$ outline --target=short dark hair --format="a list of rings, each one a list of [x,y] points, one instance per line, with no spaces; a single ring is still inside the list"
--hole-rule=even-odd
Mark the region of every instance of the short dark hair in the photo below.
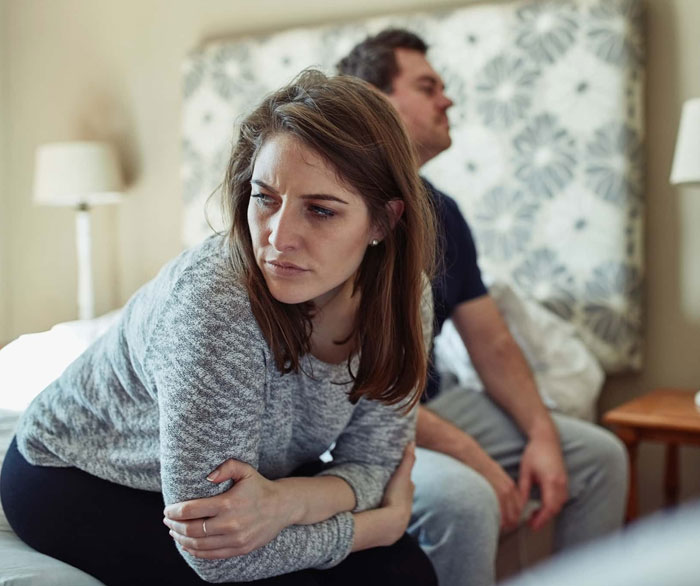
[[[339,61],[336,66],[338,73],[344,75],[350,75],[360,78],[376,87],[384,93],[389,94],[393,91],[393,80],[399,74],[399,69],[395,55],[395,49],[401,48],[417,51],[425,55],[428,48],[427,44],[417,35],[405,29],[390,28],[368,37],[353,48],[348,55]]]

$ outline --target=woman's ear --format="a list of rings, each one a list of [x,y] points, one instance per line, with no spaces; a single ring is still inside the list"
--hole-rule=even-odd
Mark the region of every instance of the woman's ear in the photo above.
[[[404,204],[403,200],[395,199],[396,200],[391,200],[385,204],[387,208],[391,229],[393,229],[400,218],[404,210]],[[386,235],[380,227],[376,226],[371,232],[372,241],[379,242],[384,239]]]
[[[391,226],[392,230],[400,218],[404,210],[404,200],[394,199],[396,200],[390,200],[386,205],[388,210]]]

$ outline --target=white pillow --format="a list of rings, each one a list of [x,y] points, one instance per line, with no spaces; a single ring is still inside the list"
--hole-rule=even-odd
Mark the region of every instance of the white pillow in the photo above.
[[[540,394],[548,407],[565,414],[591,421],[594,416],[596,402],[604,381],[604,372],[594,355],[578,337],[575,327],[533,300],[525,297],[508,284],[500,281],[495,281],[489,285],[489,292],[504,318],[513,336],[518,343],[534,374]],[[483,391],[483,385],[471,362],[465,347],[452,322],[448,319],[435,342],[435,355],[436,367],[439,372],[455,376],[463,388],[476,391]]]

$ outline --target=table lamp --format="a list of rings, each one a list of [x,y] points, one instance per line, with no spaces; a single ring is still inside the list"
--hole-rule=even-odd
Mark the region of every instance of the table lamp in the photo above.
[[[674,156],[670,180],[673,185],[687,184],[700,186],[700,98],[695,98],[686,101],[683,107]],[[700,389],[695,396],[695,404],[700,410]]]
[[[62,142],[42,145],[37,149],[34,182],[34,202],[41,205],[67,206],[76,208],[76,236],[78,267],[78,306],[80,319],[89,319],[94,317],[94,299],[92,278],[90,222],[89,211],[92,206],[116,203],[122,198],[123,181],[116,153],[112,146],[103,142]]]

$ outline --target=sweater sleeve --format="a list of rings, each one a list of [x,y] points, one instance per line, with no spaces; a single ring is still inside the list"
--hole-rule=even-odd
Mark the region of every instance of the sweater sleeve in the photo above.
[[[206,476],[223,461],[231,457],[257,468],[262,416],[265,406],[265,362],[264,341],[251,312],[246,293],[232,294],[230,279],[214,279],[193,269],[180,276],[161,308],[149,343],[147,368],[158,396],[162,492],[166,504],[218,494],[230,488],[231,482],[216,485],[207,481]],[[193,557],[178,547],[181,554],[201,578],[209,582],[234,582],[255,580],[307,568],[333,566],[347,556],[352,545],[354,526],[351,514],[343,513],[315,525],[288,527],[268,544],[246,555],[220,560],[205,560]]]
[[[418,408],[413,408],[408,414],[404,414],[405,403],[394,406],[388,406],[375,401],[360,399],[354,411],[350,423],[338,439],[332,453],[334,465],[322,471],[319,475],[333,475],[344,479],[351,487],[355,493],[356,505],[354,512],[377,508],[381,502],[386,484],[401,460],[405,445],[415,438],[415,430]],[[420,307],[423,342],[428,354],[432,343],[433,304],[432,291],[428,278],[424,275]]]
[[[332,453],[334,464],[319,474],[339,476],[348,483],[355,493],[356,505],[354,512],[377,508],[381,501],[386,484],[401,460],[405,445],[414,438],[417,409],[413,409],[407,416],[400,412],[401,407],[384,405],[378,402],[361,399],[357,404],[350,423],[338,439]]]

